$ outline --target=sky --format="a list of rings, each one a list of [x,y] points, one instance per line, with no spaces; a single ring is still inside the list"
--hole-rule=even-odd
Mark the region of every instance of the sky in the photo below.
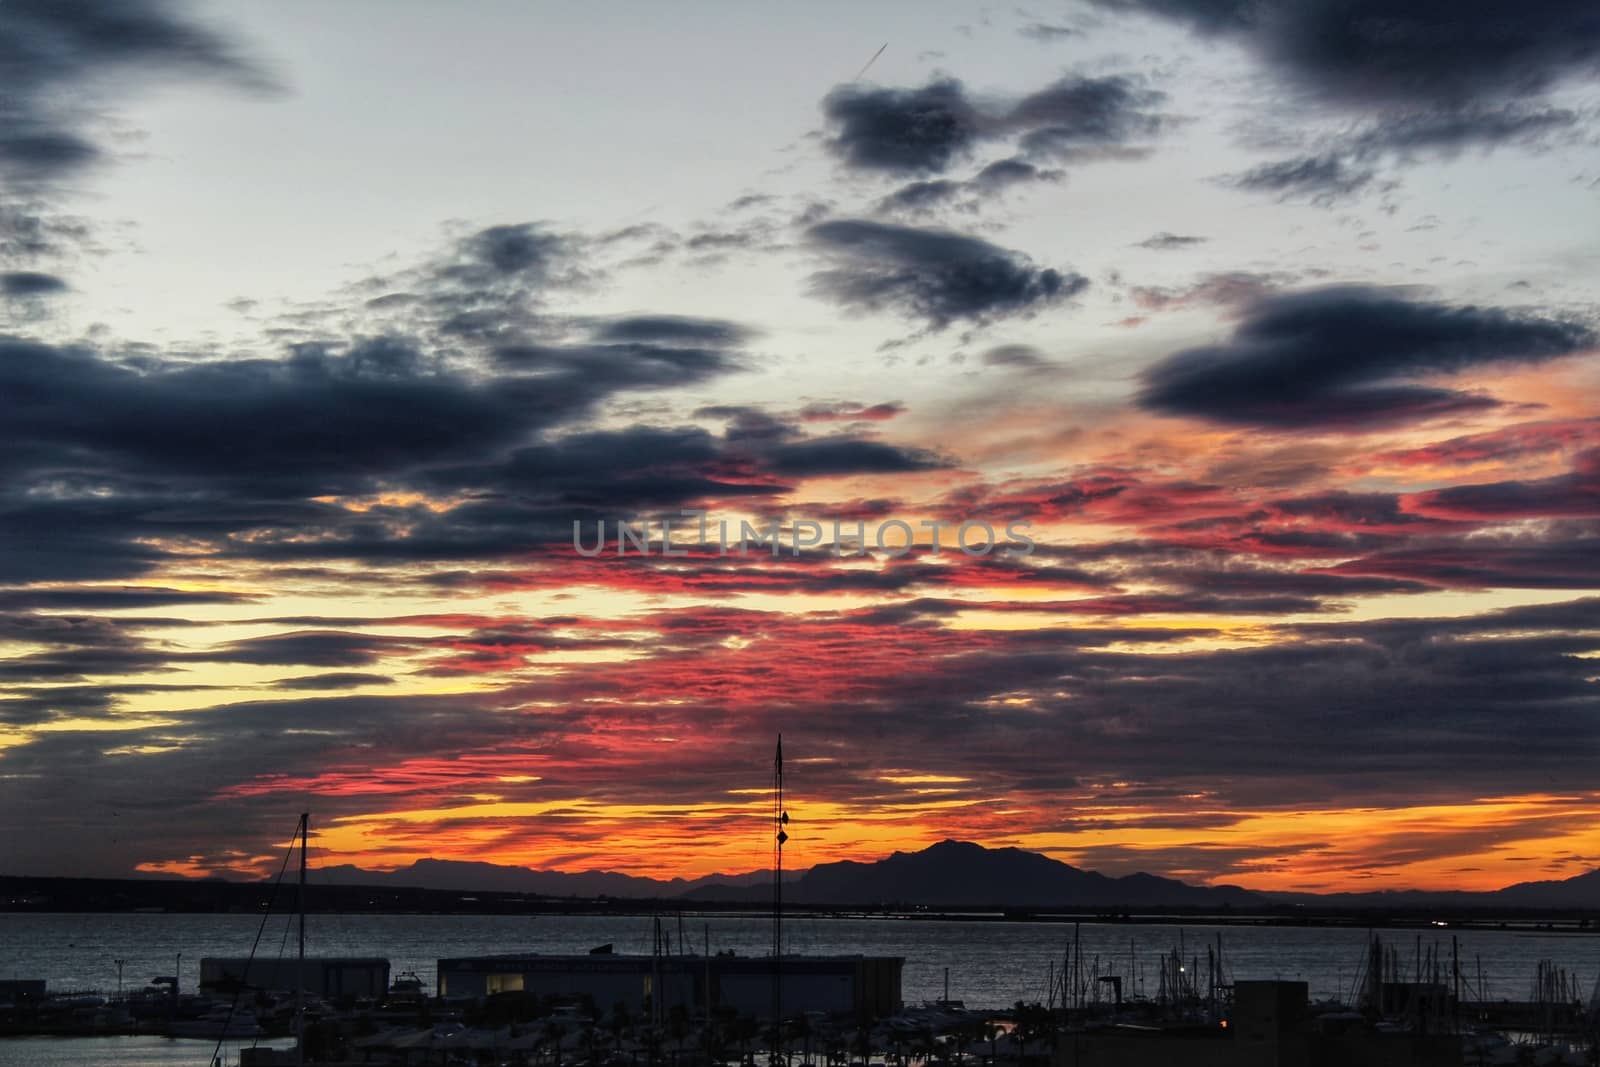
[[[585,5],[11,0],[0,7],[0,648],[0,874],[256,876],[275,870],[301,811],[311,811],[313,862],[392,870],[424,857],[686,877],[766,866],[773,744],[783,734],[790,867],[876,857],[953,838],[1032,849],[1089,869],[1276,890],[1488,889],[1600,867],[1600,57],[1600,17],[1588,0],[1549,0],[1507,17],[1497,0],[1080,0],[1065,4]]]

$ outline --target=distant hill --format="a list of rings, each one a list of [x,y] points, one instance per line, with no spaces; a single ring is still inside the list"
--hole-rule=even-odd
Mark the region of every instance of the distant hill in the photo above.
[[[1020,907],[1247,908],[1264,905],[1263,897],[1235,886],[1201,887],[1143,873],[1117,878],[1086,871],[1039,854],[1015,848],[989,849],[973,843],[947,840],[915,853],[898,852],[873,863],[846,861],[816,865],[785,889],[785,899],[801,905],[900,904],[933,906],[996,905]],[[686,892],[687,898],[702,901],[758,900],[771,891],[769,882],[740,888],[719,883]]]
[[[770,871],[741,874],[718,874],[690,880],[679,878],[661,880],[634,876],[612,871],[589,870],[580,872],[542,871],[524,867],[426,858],[392,871],[373,871],[350,865],[338,865],[316,869],[312,879],[317,883],[339,885],[405,886],[441,890],[528,893],[544,896],[591,898],[601,896],[649,899],[673,899],[710,884],[741,886],[759,882],[770,887]]]
[[[1231,910],[1242,913],[1360,911],[1418,912],[1431,910],[1600,912],[1600,869],[1563,880],[1523,882],[1490,892],[1402,891],[1321,894],[1252,891],[1232,885],[1199,886],[1143,873],[1114,878],[1017,848],[989,849],[974,843],[947,840],[916,852],[898,852],[874,862],[841,861],[785,873],[785,901],[799,906],[1000,907],[1036,910]],[[648,900],[749,907],[771,902],[770,871],[661,880],[608,871],[558,872],[478,862],[425,859],[393,871],[372,871],[345,864],[312,870],[313,899],[320,910],[524,912],[544,908],[559,910],[575,899],[585,907],[608,906],[604,901]],[[118,911],[145,907],[184,911],[258,910],[271,886],[261,882],[163,878],[87,879],[0,875],[0,910]]]
[[[1346,907],[1364,909],[1409,909],[1431,907],[1449,907],[1479,909],[1554,909],[1600,911],[1600,868],[1568,879],[1518,883],[1498,890],[1477,892],[1457,891],[1393,890],[1364,893],[1338,893],[1328,894],[1269,892],[1261,895],[1272,901],[1319,907]]]
[[[785,900],[805,905],[870,905],[887,903],[938,906],[1250,908],[1262,906],[1265,898],[1234,886],[1202,887],[1142,873],[1114,879],[1017,848],[989,849],[973,843],[947,840],[915,853],[899,852],[876,862],[840,861],[786,874]],[[771,899],[770,871],[660,881],[611,871],[558,872],[477,862],[425,859],[387,873],[346,865],[320,868],[312,879],[322,884],[420,887],[437,890],[528,893],[551,897],[677,899],[702,903],[752,903]]]
[[[1584,874],[1563,880],[1518,883],[1489,894],[1498,903],[1513,907],[1544,908],[1579,908],[1600,910],[1600,868]]]

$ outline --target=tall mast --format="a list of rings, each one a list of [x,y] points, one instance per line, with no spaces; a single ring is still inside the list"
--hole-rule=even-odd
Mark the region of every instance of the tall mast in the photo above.
[[[296,973],[295,1008],[296,1064],[304,1065],[304,994],[306,877],[307,871],[307,846],[309,813],[301,813],[300,818],[300,857],[299,880],[297,895],[298,925],[298,957]]]
[[[773,961],[772,1000],[774,1035],[774,1056],[781,1055],[782,984],[781,979],[782,925],[783,846],[787,840],[785,827],[788,821],[783,799],[783,772],[781,732],[778,737],[773,767],[773,826],[774,832],[773,923],[772,946]]]

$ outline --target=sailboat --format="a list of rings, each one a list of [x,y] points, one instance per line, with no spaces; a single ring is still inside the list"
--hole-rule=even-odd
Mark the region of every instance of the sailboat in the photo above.
[[[309,813],[301,813],[295,835],[299,840],[300,863],[296,900],[298,923],[298,953],[296,965],[292,1033],[296,1042],[292,1052],[269,1048],[249,1048],[240,1050],[240,1063],[246,1067],[276,1067],[290,1064],[301,1067],[305,1064],[305,915]],[[242,982],[225,1014],[218,1020],[207,1018],[195,1022],[220,1022],[220,1028],[190,1035],[173,1032],[173,1036],[205,1036],[218,1038],[210,1063],[220,1063],[223,1040],[259,1036],[262,1032],[250,1009],[239,1010],[238,1002],[244,988]],[[255,944],[246,963],[246,974],[255,956]],[[268,916],[263,914],[262,925],[263,930]],[[255,941],[260,941],[259,930]]]

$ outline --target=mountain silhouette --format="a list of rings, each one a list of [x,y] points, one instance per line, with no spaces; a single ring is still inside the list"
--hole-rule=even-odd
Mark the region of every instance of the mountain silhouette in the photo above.
[[[917,852],[897,852],[877,862],[844,861],[817,865],[784,889],[784,900],[810,905],[893,904],[937,906],[994,905],[1025,907],[1249,907],[1264,904],[1262,897],[1235,886],[1203,887],[1142,873],[1117,878],[1081,869],[1040,854],[1016,848],[989,849],[974,843],[948,839]],[[712,885],[685,894],[696,900],[753,900],[770,891],[770,883],[739,888]]]
[[[1563,880],[1526,882],[1487,892],[1406,890],[1353,893],[1254,892],[1234,885],[1199,886],[1142,872],[1115,878],[1013,847],[991,849],[971,842],[945,840],[916,852],[896,852],[875,862],[839,861],[785,873],[784,900],[796,905],[1063,908],[1260,908],[1274,904],[1368,908],[1426,907],[1600,909],[1600,869]],[[610,897],[712,903],[757,903],[771,900],[771,872],[763,871],[660,880],[601,870],[562,872],[480,862],[425,859],[392,871],[372,871],[349,865],[320,868],[312,877],[323,884],[409,887],[466,892],[514,892],[553,897]]]

